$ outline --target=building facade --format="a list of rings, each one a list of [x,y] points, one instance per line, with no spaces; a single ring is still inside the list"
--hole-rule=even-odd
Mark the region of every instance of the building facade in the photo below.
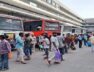
[[[83,25],[84,28],[86,28],[86,31],[89,32],[94,32],[94,18],[88,18],[90,19],[85,19]]]
[[[63,24],[70,26],[74,26],[78,27],[82,26],[82,23],[83,19],[76,14],[72,12],[69,8],[64,5],[57,0],[0,0],[0,14],[3,14],[11,16],[15,16],[21,18],[23,20],[33,20],[37,19],[36,20],[40,19],[55,20],[59,21],[62,25]]]

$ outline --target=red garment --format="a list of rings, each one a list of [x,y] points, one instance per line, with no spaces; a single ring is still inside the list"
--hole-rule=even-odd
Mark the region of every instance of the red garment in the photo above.
[[[65,43],[70,43],[71,41],[72,40],[68,37],[65,38]]]

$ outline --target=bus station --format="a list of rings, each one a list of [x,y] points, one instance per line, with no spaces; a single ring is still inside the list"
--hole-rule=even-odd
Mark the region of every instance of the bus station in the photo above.
[[[1,66],[0,68],[1,72],[5,71],[6,72],[27,72],[25,71],[32,72],[76,72],[74,71],[81,72],[93,72],[94,70],[94,63],[90,64],[92,63],[94,59],[92,56],[93,54],[88,55],[91,51],[93,52],[93,38],[94,33],[93,30],[94,18],[86,19],[81,16],[80,13],[78,14],[71,9],[71,7],[69,7],[63,3],[63,0],[0,0],[0,43],[1,41],[0,46],[0,62]],[[5,60],[2,60],[3,56],[3,49],[2,51],[4,45],[2,43],[3,40],[6,40],[7,44],[10,43],[6,47],[10,45],[11,50],[8,54],[11,52],[12,57],[13,58],[9,59],[9,68],[3,70],[2,65],[1,63]],[[51,52],[52,52],[56,51],[57,51],[57,55],[56,56],[56,52],[54,58],[57,56],[58,58],[59,53],[61,54],[61,61],[63,61],[63,56],[62,58],[63,54],[64,56],[65,61],[56,66],[50,67],[50,56]],[[17,61],[16,59],[16,55],[19,56],[20,61],[21,64],[20,65],[18,59]],[[25,55],[26,56],[26,60],[31,60],[30,62],[24,60]],[[57,42],[58,40],[58,44],[55,45],[54,43]],[[17,63],[13,62],[15,59]],[[92,61],[89,64],[88,61]],[[52,50],[54,48],[57,50]],[[43,61],[43,56],[45,56]],[[22,64],[26,64],[27,65],[21,65]],[[29,47],[32,47],[30,50]],[[9,47],[7,50],[9,49],[10,51]],[[87,55],[87,56],[85,55],[86,53]],[[62,47],[59,46],[61,45]],[[27,47],[28,49],[25,48]],[[44,48],[47,47],[46,49]],[[64,49],[59,49],[62,48]],[[42,54],[45,53],[44,55]],[[81,65],[82,62],[82,67]],[[47,44],[46,42],[47,40]],[[61,43],[62,41],[62,45]],[[77,62],[78,60],[78,64]],[[17,66],[18,64],[18,68]]]

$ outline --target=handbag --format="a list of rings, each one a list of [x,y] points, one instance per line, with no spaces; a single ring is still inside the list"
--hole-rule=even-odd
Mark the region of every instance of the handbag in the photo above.
[[[88,47],[92,47],[90,46],[92,45],[90,41],[88,41],[87,44]]]
[[[9,52],[8,54],[8,58],[11,59],[12,59],[13,55],[12,52]]]
[[[41,45],[38,46],[42,49],[43,49],[43,46]]]

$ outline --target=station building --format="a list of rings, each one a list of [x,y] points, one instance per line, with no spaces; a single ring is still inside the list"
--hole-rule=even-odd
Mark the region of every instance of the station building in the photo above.
[[[81,28],[83,20],[80,16],[75,13],[70,9],[62,3],[57,0],[0,0],[0,22],[2,26],[0,26],[0,30],[13,31],[23,31],[22,22],[28,20],[39,20],[43,19],[48,20],[54,20],[59,21],[62,26],[63,30],[62,28],[62,31],[67,28],[68,31],[72,31],[73,27],[75,27],[79,29]]]

